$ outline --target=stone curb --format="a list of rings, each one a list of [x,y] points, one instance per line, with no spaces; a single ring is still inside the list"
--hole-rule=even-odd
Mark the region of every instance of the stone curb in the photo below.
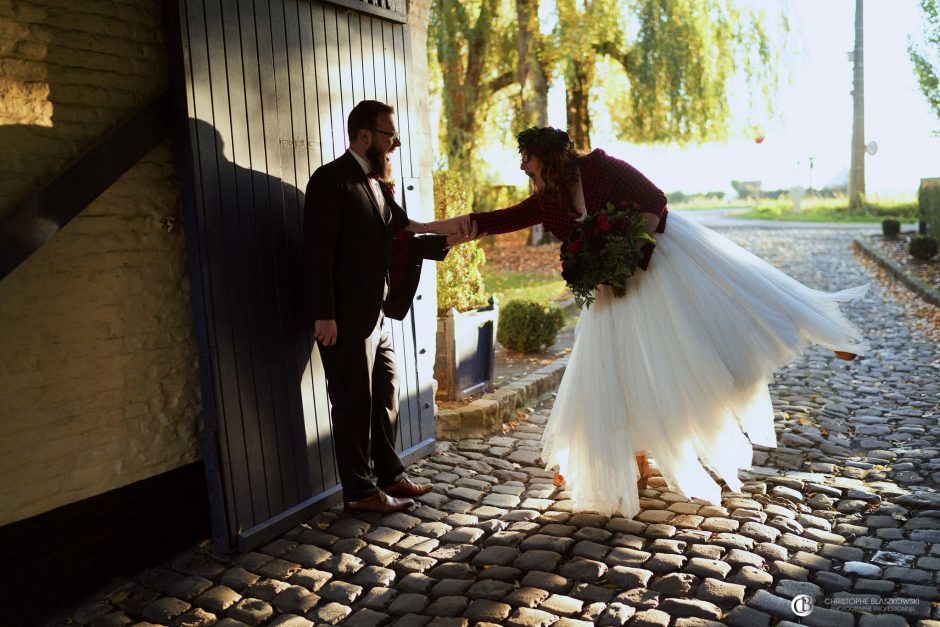
[[[517,417],[517,410],[533,405],[543,398],[557,389],[565,370],[568,359],[567,355],[557,359],[550,364],[512,382],[508,383],[464,406],[450,409],[438,409],[436,424],[436,439],[454,441],[469,437],[476,437],[496,432]],[[576,301],[572,298],[556,304],[561,308],[566,317],[577,311]]]
[[[557,389],[566,368],[568,355],[557,359],[552,363],[477,399],[462,407],[438,410],[436,431],[437,439],[453,441],[500,431],[503,425],[515,419],[518,410],[534,404]]]
[[[906,273],[901,265],[883,255],[862,238],[858,237],[853,240],[861,251],[916,293],[925,301],[936,306],[940,306],[940,292],[931,288],[921,280]]]

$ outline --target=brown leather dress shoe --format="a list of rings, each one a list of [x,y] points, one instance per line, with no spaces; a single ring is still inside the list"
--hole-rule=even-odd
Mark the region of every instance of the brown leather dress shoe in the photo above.
[[[344,508],[346,512],[366,512],[389,513],[403,511],[415,503],[411,498],[396,498],[380,490],[376,493],[364,499],[356,501],[344,501]]]
[[[381,488],[387,494],[394,497],[405,497],[414,498],[426,494],[432,490],[432,485],[428,484],[416,484],[405,477],[397,482]]]

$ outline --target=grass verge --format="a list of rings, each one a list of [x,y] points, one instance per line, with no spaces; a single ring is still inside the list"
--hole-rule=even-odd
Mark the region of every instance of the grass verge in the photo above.
[[[501,303],[505,303],[511,300],[523,299],[543,303],[555,302],[570,297],[565,282],[557,275],[546,275],[501,271],[491,269],[484,266],[481,270],[486,291],[496,295]]]
[[[917,221],[918,207],[916,200],[903,198],[899,199],[874,199],[867,202],[860,209],[849,212],[846,198],[833,198],[829,199],[811,198],[803,202],[799,213],[792,212],[792,202],[788,197],[761,201],[760,206],[747,212],[735,214],[735,217],[743,218],[785,221],[863,223],[879,223],[885,219],[892,218],[904,222]]]

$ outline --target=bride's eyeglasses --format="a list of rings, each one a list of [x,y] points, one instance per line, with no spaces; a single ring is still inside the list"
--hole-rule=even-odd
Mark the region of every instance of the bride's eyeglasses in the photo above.
[[[520,156],[521,160],[521,164],[524,165],[528,164],[531,159],[532,155],[528,153],[523,152]]]
[[[381,133],[389,137],[394,142],[400,140],[400,132],[390,132],[375,128],[371,128],[370,130]]]

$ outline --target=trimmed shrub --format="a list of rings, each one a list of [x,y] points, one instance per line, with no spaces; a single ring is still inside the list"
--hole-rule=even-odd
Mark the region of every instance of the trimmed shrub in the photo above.
[[[926,179],[921,179],[921,183],[918,190],[918,201],[920,212],[920,219],[926,222],[930,233],[935,237],[940,238],[940,178],[930,178]]]
[[[437,303],[439,316],[453,307],[460,312],[469,311],[488,304],[480,268],[485,261],[484,252],[475,240],[452,248],[444,261],[437,264]],[[434,186],[435,219],[439,220],[466,214],[471,210],[472,200],[471,193],[461,177],[456,172],[440,171],[433,174]]]
[[[500,308],[498,325],[497,340],[506,348],[517,352],[530,353],[538,352],[554,343],[558,332],[564,325],[564,315],[558,306],[526,300],[512,300]]]
[[[885,238],[890,239],[895,239],[899,235],[901,226],[899,221],[892,219],[887,219],[882,222],[882,231]]]
[[[936,255],[938,251],[938,246],[937,241],[933,236],[917,235],[910,242],[908,251],[915,258],[923,261],[927,261]]]

